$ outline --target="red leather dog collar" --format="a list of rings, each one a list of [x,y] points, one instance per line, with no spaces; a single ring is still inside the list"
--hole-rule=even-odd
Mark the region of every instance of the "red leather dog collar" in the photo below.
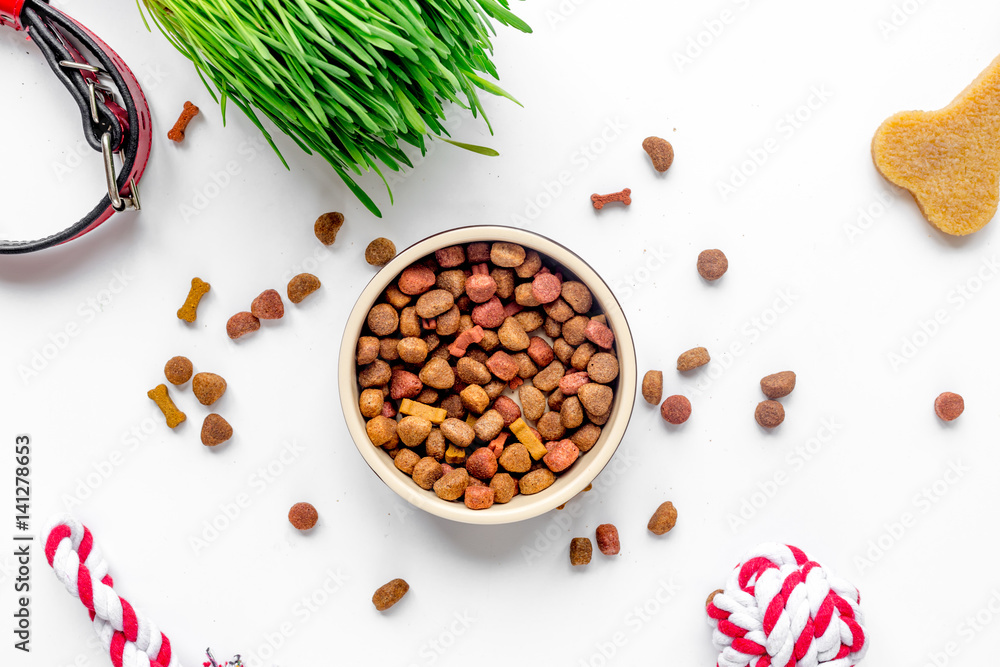
[[[148,161],[152,139],[151,117],[146,99],[136,78],[122,59],[95,34],[62,12],[49,6],[45,0],[0,0],[0,26],[26,31],[28,36],[39,48],[57,77],[71,93],[81,112],[85,137],[89,146],[103,154],[108,191],[98,205],[79,221],[62,231],[42,239],[26,241],[0,240],[0,254],[26,253],[65,243],[93,230],[117,212],[140,209],[138,184]],[[115,156],[119,157],[122,165],[116,169]]]

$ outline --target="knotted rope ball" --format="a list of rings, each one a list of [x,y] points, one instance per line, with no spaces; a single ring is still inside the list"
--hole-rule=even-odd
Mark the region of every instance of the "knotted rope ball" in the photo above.
[[[720,652],[717,667],[852,667],[861,661],[868,647],[858,591],[848,582],[835,576],[796,547],[777,544],[764,544],[752,550],[730,575],[725,588],[713,594],[706,605],[709,621],[713,628],[713,643]]]

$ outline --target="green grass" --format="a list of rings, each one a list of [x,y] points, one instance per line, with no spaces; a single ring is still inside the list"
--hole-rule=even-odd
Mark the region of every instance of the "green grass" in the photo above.
[[[530,33],[530,27],[510,11],[508,0],[177,0],[142,0],[153,20],[175,47],[191,60],[225,116],[227,102],[232,102],[254,122],[277,153],[275,144],[256,114],[263,114],[307,152],[322,155],[364,205],[379,218],[382,213],[353,177],[374,170],[385,181],[382,168],[398,171],[412,165],[400,147],[406,143],[425,151],[428,138],[449,136],[443,124],[445,104],[455,103],[486,119],[478,91],[513,98],[491,81],[499,78],[492,60],[493,21]],[[497,155],[492,149],[444,139],[457,146],[485,155]]]

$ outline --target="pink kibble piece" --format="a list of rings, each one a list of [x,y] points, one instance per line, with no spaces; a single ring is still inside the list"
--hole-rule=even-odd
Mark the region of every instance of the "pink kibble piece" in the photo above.
[[[588,373],[584,371],[564,375],[559,382],[559,390],[566,396],[576,395],[579,389],[590,381]]]
[[[531,291],[534,298],[542,304],[551,303],[560,297],[562,282],[559,277],[551,273],[537,273],[532,282]]]
[[[402,369],[396,369],[392,371],[390,386],[390,397],[395,400],[406,398],[413,398],[420,394],[423,389],[423,383],[416,374]]]
[[[435,252],[435,258],[439,266],[445,269],[457,267],[464,263],[466,257],[464,248],[459,245],[440,249]]]
[[[620,540],[617,528],[612,524],[600,524],[596,530],[596,536],[598,547],[602,554],[607,555],[618,555],[620,552]]]
[[[491,275],[475,274],[467,278],[465,284],[465,291],[471,301],[475,303],[484,303],[493,297],[497,289],[497,285],[495,280]]]
[[[282,318],[284,314],[284,309],[283,302],[278,292],[273,289],[268,289],[263,292],[254,299],[251,305],[251,313],[259,319],[273,320]]]
[[[489,358],[485,364],[491,373],[497,378],[505,382],[509,381],[517,374],[518,368],[517,362],[508,354],[501,350],[496,352]]]
[[[473,510],[482,510],[490,508],[494,503],[495,494],[494,489],[488,486],[469,486],[465,491],[464,499],[467,507]]]
[[[502,325],[507,316],[504,311],[504,307],[499,299],[495,296],[488,301],[473,308],[471,315],[472,322],[484,328],[495,329]]]
[[[584,330],[584,336],[594,344],[604,349],[611,349],[614,343],[614,334],[606,325],[592,318],[586,326]]]
[[[435,286],[437,279],[433,270],[426,266],[420,265],[413,265],[405,269],[400,276],[398,283],[398,288],[402,293],[413,296],[423,294]]]
[[[394,404],[390,401],[386,400],[388,401],[384,401],[381,416],[391,419],[394,419],[397,413]]]
[[[505,427],[509,426],[521,416],[521,408],[509,396],[500,396],[494,401],[493,408],[499,412],[503,418]]]
[[[548,366],[554,359],[555,355],[551,346],[542,338],[537,336],[534,336],[529,339],[529,346],[527,350],[527,354],[532,361],[540,367]]]
[[[260,329],[260,320],[250,312],[243,311],[234,315],[228,320],[226,328],[228,336],[234,340]]]
[[[491,245],[486,242],[476,242],[468,245],[466,250],[467,260],[471,263],[476,264],[489,261],[491,252]]]
[[[579,448],[569,439],[565,439],[554,443],[549,443],[546,445],[548,452],[544,455],[543,460],[545,464],[552,472],[557,473],[564,471],[576,461],[580,454]]]

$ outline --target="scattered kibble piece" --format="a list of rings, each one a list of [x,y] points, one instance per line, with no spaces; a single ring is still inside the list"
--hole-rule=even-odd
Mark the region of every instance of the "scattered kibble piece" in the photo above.
[[[218,375],[213,373],[202,372],[195,375],[192,382],[192,388],[195,395],[201,404],[206,406],[214,404],[226,392],[227,384],[225,379]]]
[[[190,101],[185,101],[183,105],[182,111],[174,125],[168,132],[167,136],[169,140],[179,143],[184,142],[186,129],[192,119],[199,114],[200,109]]]
[[[289,281],[286,291],[289,300],[293,303],[297,304],[301,302],[308,296],[319,289],[322,286],[320,280],[314,275],[307,273],[303,273],[295,276]]]
[[[725,254],[721,250],[715,249],[709,249],[701,252],[698,257],[697,266],[698,273],[707,281],[715,281],[722,277],[728,270],[728,260]]]
[[[663,173],[669,169],[674,159],[674,153],[672,145],[667,141],[661,138],[654,136],[650,136],[643,141],[642,146],[645,152],[649,155],[654,167],[658,172]]]
[[[316,236],[323,244],[328,246],[334,244],[338,233],[344,223],[344,215],[339,212],[328,212],[319,216],[315,222],[314,227],[314,232]]]
[[[392,241],[384,237],[380,237],[373,240],[367,247],[365,253],[365,259],[370,265],[377,266],[383,266],[393,259],[396,254],[396,247]]]
[[[944,421],[952,421],[958,418],[964,411],[964,401],[963,397],[955,393],[949,392],[944,392],[937,397],[934,403],[935,412],[940,419]]]
[[[605,555],[618,555],[620,552],[620,540],[618,531],[615,525],[611,524],[600,524],[596,530],[596,538],[599,550]]]
[[[755,418],[759,425],[765,428],[770,429],[775,428],[781,424],[785,417],[785,412],[782,404],[774,400],[767,400],[758,404],[755,413]]]
[[[679,425],[685,423],[689,418],[692,411],[692,407],[690,401],[686,397],[679,395],[673,395],[665,399],[661,406],[660,410],[662,418],[669,423],[675,425]]]
[[[215,413],[208,414],[203,423],[201,434],[201,441],[205,446],[214,447],[227,441],[233,436],[233,430],[231,425],[222,417]]]
[[[398,603],[409,590],[409,584],[403,579],[397,578],[380,587],[374,594],[372,598],[372,602],[378,611],[385,611]]]
[[[284,314],[284,306],[279,293],[273,289],[268,289],[263,292],[254,299],[251,305],[251,314],[262,320],[272,320],[281,319]]]
[[[662,535],[673,529],[676,524],[677,516],[677,511],[672,502],[668,501],[661,504],[656,510],[649,521],[647,527],[649,531],[657,535]]]
[[[178,409],[171,399],[168,392],[166,385],[162,384],[147,392],[147,396],[154,401],[164,415],[168,428],[174,428],[187,419],[185,413]]]
[[[628,207],[632,202],[631,197],[631,190],[625,187],[622,191],[605,195],[594,194],[590,197],[594,208],[601,211],[607,203],[616,202],[620,202]]]
[[[570,561],[572,566],[586,565],[590,563],[592,557],[593,549],[590,538],[572,538],[570,546]]]
[[[784,371],[764,377],[760,382],[762,392],[770,399],[778,399],[788,395],[794,390],[796,382],[796,374],[791,371]]]
[[[711,361],[710,356],[706,348],[702,347],[697,347],[683,353],[677,358],[677,371],[690,371],[705,365]]]
[[[318,520],[318,512],[312,504],[305,502],[300,502],[293,505],[288,512],[288,518],[291,524],[297,529],[301,531],[309,530],[315,526]]]
[[[188,358],[181,356],[175,356],[166,363],[164,369],[164,373],[167,380],[174,385],[181,385],[185,383],[192,377],[193,371],[193,364]]]
[[[658,405],[662,399],[663,379],[663,371],[651,370],[645,373],[642,383],[642,395],[646,402],[653,405]]]
[[[250,312],[244,311],[232,316],[228,321],[226,327],[228,336],[235,341],[243,336],[258,330],[260,327],[260,320]]]
[[[210,290],[211,285],[197,277],[191,279],[191,286],[185,302],[177,312],[177,317],[185,322],[192,323],[196,320],[198,307],[202,298]]]

